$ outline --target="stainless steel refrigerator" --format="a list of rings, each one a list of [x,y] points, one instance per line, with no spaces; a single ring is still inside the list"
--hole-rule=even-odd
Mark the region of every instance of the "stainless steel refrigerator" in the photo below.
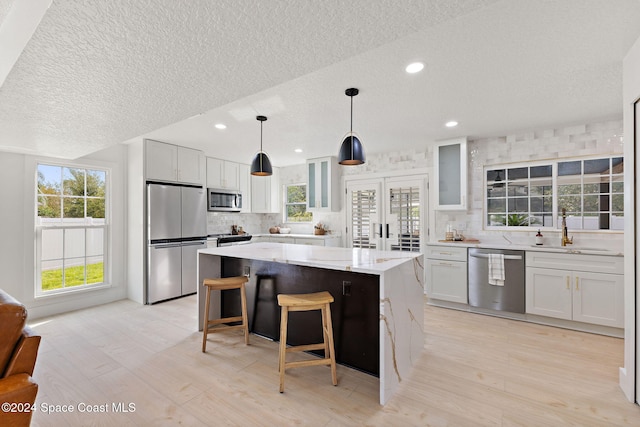
[[[147,246],[146,303],[151,304],[161,301],[195,293],[197,289],[197,273],[196,268],[197,250],[206,248],[206,211],[206,190],[201,187],[148,183],[147,188]]]

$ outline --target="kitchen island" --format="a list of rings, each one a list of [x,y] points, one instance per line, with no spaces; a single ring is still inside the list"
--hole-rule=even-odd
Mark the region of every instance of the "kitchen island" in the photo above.
[[[376,375],[380,380],[380,403],[384,405],[410,371],[424,346],[423,329],[424,315],[423,256],[419,253],[268,243],[258,243],[246,245],[198,250],[198,285],[199,329],[203,323],[205,290],[201,283],[204,278],[227,277],[249,273],[250,279],[247,288],[249,319],[253,331],[277,340],[279,328],[279,310],[275,298],[278,293],[303,293],[327,290],[336,298],[331,308],[337,357],[339,363]],[[289,344],[297,344],[296,340],[315,339],[312,335],[320,327],[306,327],[307,323],[314,319],[300,317],[298,331],[291,321]],[[212,294],[211,317],[227,314],[226,301],[234,296]],[[238,306],[234,301],[229,307]]]

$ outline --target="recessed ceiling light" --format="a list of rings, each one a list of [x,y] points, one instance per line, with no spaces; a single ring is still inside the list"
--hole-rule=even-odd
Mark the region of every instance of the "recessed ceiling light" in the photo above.
[[[458,123],[459,122],[451,120],[453,121],[449,121],[445,123],[445,126],[448,127],[454,127],[458,125]]]
[[[420,62],[416,62],[408,65],[405,69],[406,72],[411,74],[419,72],[424,68],[424,64]]]
[[[227,126],[221,123],[217,123],[219,124],[215,124],[215,128],[219,129],[223,130],[221,129],[226,129]]]
[[[295,148],[297,149],[294,149],[294,152],[298,153],[302,153],[303,150],[299,148]]]

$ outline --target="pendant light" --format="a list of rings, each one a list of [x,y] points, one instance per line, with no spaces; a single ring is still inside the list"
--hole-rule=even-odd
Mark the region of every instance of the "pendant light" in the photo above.
[[[268,176],[272,175],[272,168],[271,163],[267,155],[262,148],[262,123],[268,119],[264,116],[257,116],[256,118],[260,123],[260,151],[256,155],[252,162],[251,167],[251,175],[260,176]]]
[[[345,94],[351,98],[351,123],[350,130],[345,137],[340,148],[338,159],[340,165],[359,165],[365,163],[365,157],[364,150],[360,141],[356,134],[353,131],[353,97],[359,94],[359,90],[356,88],[346,89]]]

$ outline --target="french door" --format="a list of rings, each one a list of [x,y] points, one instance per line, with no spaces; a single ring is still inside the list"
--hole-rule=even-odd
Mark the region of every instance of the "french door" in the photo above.
[[[346,183],[346,214],[347,247],[387,250],[412,251],[422,251],[427,241],[427,176],[422,175],[381,178],[368,180],[354,180]]]

